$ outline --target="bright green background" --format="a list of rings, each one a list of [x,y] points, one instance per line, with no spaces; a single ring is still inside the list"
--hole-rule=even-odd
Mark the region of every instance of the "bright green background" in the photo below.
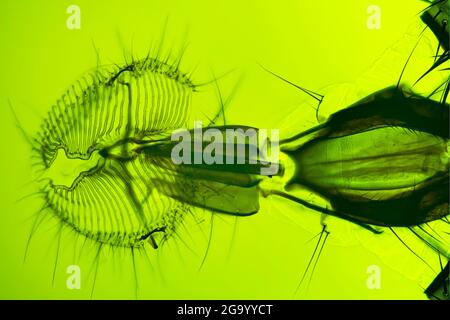
[[[226,114],[230,122],[273,128],[301,130],[316,123],[311,110],[298,108],[307,99],[300,92],[274,78],[260,68],[259,63],[297,83],[314,90],[345,83],[351,84],[331,90],[335,99],[328,103],[329,112],[344,107],[338,95],[348,89],[351,94],[357,78],[364,74],[387,49],[401,40],[411,24],[419,23],[418,13],[425,5],[419,1],[367,1],[363,0],[327,1],[243,1],[239,0],[227,1],[41,1],[2,1],[0,8],[1,77],[0,90],[2,153],[0,167],[1,191],[0,214],[0,298],[48,299],[53,298],[71,299],[90,298],[95,270],[93,259],[96,246],[88,241],[81,254],[73,248],[83,242],[68,232],[62,233],[54,285],[52,281],[57,247],[59,222],[51,217],[43,223],[32,240],[26,264],[23,257],[33,215],[40,206],[39,197],[19,199],[37,189],[33,182],[29,147],[17,128],[9,106],[9,100],[27,133],[33,134],[51,106],[72,82],[97,64],[96,47],[102,64],[123,63],[123,53],[143,58],[151,44],[159,43],[166,18],[168,22],[164,48],[177,53],[184,44],[188,44],[181,68],[188,71],[198,67],[192,79],[199,83],[210,80],[212,74],[219,75],[235,70],[220,81],[221,91],[226,97],[240,78],[238,89]],[[135,258],[138,283],[137,298],[300,298],[423,299],[422,272],[430,272],[390,234],[375,236],[345,222],[329,221],[331,234],[308,290],[294,292],[316,242],[307,242],[321,230],[320,215],[276,198],[261,201],[261,211],[255,216],[240,219],[235,227],[235,217],[216,216],[209,253],[201,271],[197,270],[204,254],[208,227],[192,228],[183,239],[192,250],[176,239],[158,250],[159,256],[149,249],[149,259],[153,267],[138,253]],[[102,252],[93,298],[136,298],[136,290],[131,254],[123,250]],[[67,290],[65,268],[71,264],[80,264],[82,275],[82,290]],[[382,11],[380,31],[366,28],[367,7],[372,4],[380,5]],[[382,276],[382,289],[367,290],[367,266],[380,265]],[[66,9],[72,3],[81,7],[81,30],[68,30]],[[211,110],[218,108],[213,85],[202,88]],[[382,86],[396,80],[382,73],[373,80]],[[400,61],[405,61],[414,41],[407,41],[406,49],[399,51]],[[391,67],[393,62],[385,62],[392,74],[399,75],[402,65]]]

